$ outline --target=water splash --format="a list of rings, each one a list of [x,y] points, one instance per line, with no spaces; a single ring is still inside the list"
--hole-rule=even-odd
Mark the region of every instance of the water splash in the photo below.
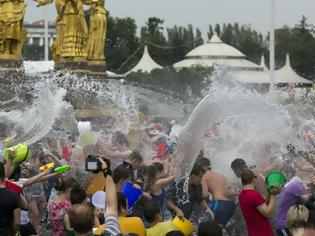
[[[20,110],[15,110],[8,112],[0,111],[0,120],[6,125],[10,127],[8,135],[9,137],[9,142],[1,144],[1,146],[11,145],[20,142],[24,142],[28,144],[32,144],[41,139],[50,131],[56,119],[62,110],[70,107],[70,105],[63,100],[66,93],[65,89],[58,88],[55,83],[48,79],[43,79],[35,83],[32,88],[32,94],[34,99],[32,104],[24,103],[25,107]]]

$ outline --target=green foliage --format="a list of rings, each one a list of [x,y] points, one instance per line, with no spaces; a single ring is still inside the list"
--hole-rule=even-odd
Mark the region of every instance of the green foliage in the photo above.
[[[35,61],[40,60],[44,60],[44,46],[40,46],[36,44],[25,44],[23,47],[23,52],[24,60],[33,60]]]
[[[208,68],[197,67],[195,68],[184,68],[178,71],[177,71],[172,67],[166,67],[162,69],[156,69],[149,73],[136,72],[128,74],[127,80],[128,82],[135,83],[141,86],[156,90],[160,90],[161,92],[170,93],[183,98],[187,97],[189,89],[190,91],[191,89],[192,95],[199,96],[202,90],[208,87],[210,82],[210,77],[212,70]]]

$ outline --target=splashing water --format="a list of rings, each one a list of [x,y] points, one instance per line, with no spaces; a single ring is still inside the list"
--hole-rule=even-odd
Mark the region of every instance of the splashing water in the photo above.
[[[32,144],[41,139],[50,131],[56,119],[60,114],[61,111],[70,107],[70,105],[62,100],[67,92],[63,89],[59,88],[50,80],[47,79],[38,81],[34,86],[33,91],[34,100],[31,105],[27,104],[22,110],[15,110],[8,112],[0,112],[0,120],[10,126],[9,139],[10,139],[9,143],[0,143],[2,147],[18,143],[19,142],[24,142],[28,144]]]
[[[267,96],[245,88],[242,85],[232,81],[230,74],[222,70],[218,70],[215,75],[209,93],[198,105],[192,113],[183,129],[180,135],[176,153],[173,163],[176,175],[186,175],[192,171],[193,164],[201,149],[205,147],[206,155],[212,158],[214,168],[221,171],[225,174],[230,172],[230,162],[237,157],[254,161],[257,147],[262,143],[266,142],[275,143],[281,146],[285,145],[294,139],[293,120],[286,108]],[[216,137],[208,138],[204,135],[207,133],[209,125],[215,125],[217,129],[217,133]],[[174,165],[181,162],[181,166]]]

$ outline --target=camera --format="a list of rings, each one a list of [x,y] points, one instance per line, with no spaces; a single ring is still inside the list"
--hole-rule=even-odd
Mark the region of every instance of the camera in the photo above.
[[[110,169],[110,160],[106,159],[108,158],[98,156],[90,155],[86,157],[85,167],[86,171],[92,172],[95,173],[100,173],[98,172],[102,171],[102,165],[98,158],[102,158],[106,163],[107,164],[107,168]]]

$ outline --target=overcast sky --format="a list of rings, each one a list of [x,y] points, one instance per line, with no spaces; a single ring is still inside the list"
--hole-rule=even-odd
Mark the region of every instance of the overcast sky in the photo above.
[[[123,17],[129,16],[135,19],[138,26],[142,26],[150,16],[155,16],[164,19],[165,26],[181,25],[185,26],[191,23],[192,25],[201,29],[205,38],[209,24],[222,23],[231,23],[238,22],[242,24],[250,24],[253,28],[266,34],[269,23],[268,19],[269,13],[269,0],[106,0],[106,7],[112,16]],[[315,24],[315,0],[276,0],[277,4],[276,26],[281,26],[285,25],[294,26],[300,19],[303,14],[307,17],[309,23]],[[35,2],[30,0],[25,0],[27,5],[25,21],[33,21],[43,19],[44,14],[47,14],[49,20],[54,20],[56,15],[55,11],[54,4],[48,7],[42,8],[36,8]]]

